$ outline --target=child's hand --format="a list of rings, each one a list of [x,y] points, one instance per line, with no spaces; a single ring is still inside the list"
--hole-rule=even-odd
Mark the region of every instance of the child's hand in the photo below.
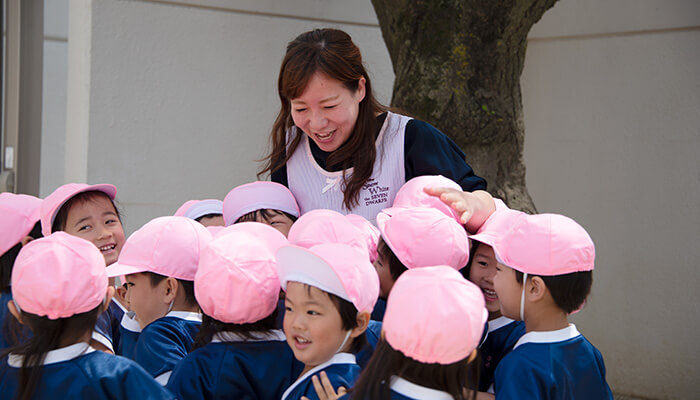
[[[460,222],[465,225],[470,232],[476,232],[483,223],[495,210],[495,204],[492,197],[486,192],[482,190],[471,192],[464,192],[452,188],[440,187],[425,187],[424,192],[435,197],[439,197],[441,201],[449,206],[460,215]]]
[[[337,392],[336,392],[326,374],[323,370],[320,374],[320,381],[318,375],[312,376],[312,382],[316,391],[319,400],[335,400],[347,393],[347,391],[343,386],[339,387]],[[301,400],[309,400],[307,397],[303,396]]]

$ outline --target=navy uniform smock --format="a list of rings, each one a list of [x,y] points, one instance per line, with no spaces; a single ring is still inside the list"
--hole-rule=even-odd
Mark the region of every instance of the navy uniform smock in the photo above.
[[[114,353],[116,354],[120,354],[119,348],[120,338],[119,325],[126,310],[122,305],[118,303],[116,299],[112,299],[108,307],[104,312],[100,314],[96,322],[92,338],[104,345]]]
[[[103,399],[128,399],[132,398],[147,399],[175,399],[172,395],[154,380],[138,365],[131,360],[97,351],[89,347],[87,343],[80,343],[47,352],[39,384],[35,388],[33,399],[51,399],[55,398],[96,400]],[[18,390],[20,369],[23,357],[12,354],[0,360],[0,392],[3,398],[15,398]]]
[[[488,329],[488,333],[486,338],[479,348],[481,356],[481,364],[478,390],[484,392],[492,388],[495,370],[502,358],[512,350],[516,343],[525,333],[525,327],[524,322],[513,320],[502,316],[487,322]]]
[[[134,360],[134,353],[138,339],[142,330],[139,323],[135,320],[135,314],[132,310],[123,315],[121,322],[119,326],[120,338],[119,346],[118,347],[119,351],[117,354]]]
[[[598,350],[576,330],[575,325],[571,324],[566,328],[557,331],[529,332],[522,336],[511,352],[502,359],[495,371],[495,399],[533,399],[566,400],[614,399],[605,378],[605,368],[602,356]]]
[[[367,328],[365,332],[367,343],[360,351],[356,353],[356,357],[357,363],[361,369],[364,369],[368,363],[374,351],[381,336],[382,322],[373,320],[370,320]]]
[[[360,374],[360,367],[356,364],[355,355],[347,353],[337,353],[328,361],[313,368],[298,378],[284,393],[281,400],[300,400],[302,396],[306,396],[309,400],[319,400],[312,382],[312,376],[317,375],[323,370],[326,374],[332,386],[337,390],[341,385],[347,389],[353,387]]]
[[[146,326],[139,336],[134,353],[134,360],[162,385],[166,384],[173,369],[188,353],[192,346],[201,326],[201,314],[195,313],[174,311]]]
[[[183,399],[234,399],[247,400],[280,399],[285,390],[301,372],[304,366],[295,359],[292,351],[287,344],[284,333],[280,330],[274,330],[269,332],[259,333],[256,339],[247,339],[230,332],[222,332],[215,334],[212,342],[193,351],[178,364],[171,376],[166,387],[177,397]]]

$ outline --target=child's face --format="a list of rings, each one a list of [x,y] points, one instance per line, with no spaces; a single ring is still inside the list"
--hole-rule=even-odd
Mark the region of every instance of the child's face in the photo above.
[[[305,364],[308,369],[328,361],[339,349],[347,333],[342,327],[342,320],[336,307],[328,295],[315,287],[308,287],[301,283],[295,282],[288,282],[285,303],[286,310],[283,325],[288,344],[292,349],[296,358]],[[350,346],[349,342],[345,344],[346,348]]]
[[[494,287],[494,278],[496,274],[496,268],[497,262],[492,247],[484,244],[479,244],[474,254],[469,274],[469,280],[475,284],[482,290],[489,315],[489,320],[497,318],[501,316],[500,309],[500,303]]]
[[[199,223],[206,227],[211,226],[225,226],[225,223],[223,215],[215,215],[213,216],[205,216],[198,220]]]
[[[520,320],[520,304],[522,288],[522,285],[516,281],[515,272],[512,268],[499,263],[497,263],[497,271],[494,279],[494,287],[500,302],[500,309],[502,315],[515,320]]]
[[[169,305],[168,301],[164,300],[165,292],[166,280],[162,280],[157,286],[152,286],[150,277],[147,274],[141,273],[126,275],[127,289],[126,298],[141,327],[144,328],[152,322],[166,315],[168,310]]]
[[[283,213],[276,210],[267,209],[268,218],[263,217],[260,212],[256,213],[256,222],[264,223],[269,225],[281,232],[286,238],[293,223],[291,219]]]
[[[380,254],[378,258],[374,261],[374,266],[377,272],[380,282],[380,297],[386,299],[388,296],[395,282],[391,274],[389,264],[389,260],[384,256]]]
[[[125,236],[124,231],[115,209],[108,197],[104,196],[95,196],[88,201],[82,202],[76,202],[67,213],[64,231],[70,234],[90,241],[96,245],[103,255],[107,266],[117,261],[118,256],[125,241]]]

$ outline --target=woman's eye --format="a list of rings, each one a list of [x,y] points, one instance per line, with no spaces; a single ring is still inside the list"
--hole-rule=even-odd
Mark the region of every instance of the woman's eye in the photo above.
[[[332,109],[336,107],[338,105],[329,105],[331,106],[326,106],[323,108],[328,109]]]
[[[305,108],[296,108],[298,109],[294,109],[294,113],[295,112],[299,113],[304,111],[307,109]]]

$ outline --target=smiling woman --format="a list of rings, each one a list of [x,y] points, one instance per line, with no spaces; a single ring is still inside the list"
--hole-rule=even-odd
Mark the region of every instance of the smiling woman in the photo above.
[[[356,213],[373,222],[378,211],[391,206],[397,191],[407,180],[420,175],[442,175],[460,184],[464,191],[480,193],[474,197],[473,209],[492,208],[493,201],[486,191],[486,182],[475,174],[466,162],[464,153],[445,135],[427,123],[391,112],[375,99],[368,73],[365,69],[360,51],[347,33],[334,29],[318,29],[301,34],[289,44],[279,73],[278,86],[281,108],[273,127],[270,140],[271,148],[259,175],[270,173],[272,180],[289,187],[299,204],[302,213],[317,208],[332,209],[345,214]]]

